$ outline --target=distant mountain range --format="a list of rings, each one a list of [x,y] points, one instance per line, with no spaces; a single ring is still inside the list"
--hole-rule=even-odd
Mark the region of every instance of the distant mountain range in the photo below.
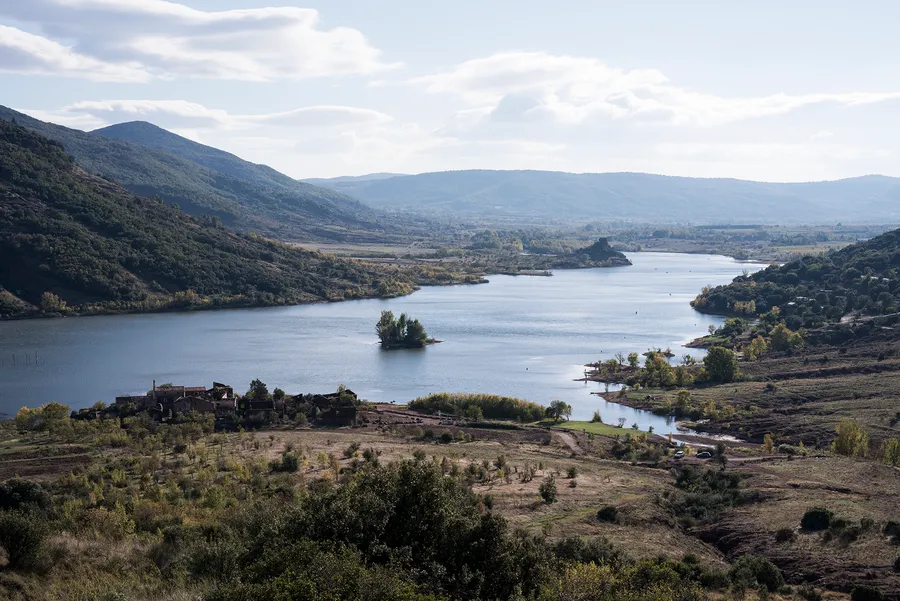
[[[0,120],[13,121],[60,143],[82,169],[117,182],[132,192],[146,196],[157,196],[194,216],[209,215],[218,217],[226,227],[243,232],[251,231],[285,240],[315,240],[378,239],[397,221],[397,217],[387,220],[378,212],[352,198],[332,190],[297,181],[266,166],[250,163],[228,153],[192,141],[145,122],[123,123],[89,133],[40,121],[5,107],[0,107]]]
[[[70,308],[80,312],[135,311],[214,306],[268,305],[389,295],[412,290],[414,284],[394,269],[333,258],[260,237],[233,233],[210,217],[194,218],[158,199],[138,196],[103,178],[87,172],[72,162],[61,144],[8,121],[0,120],[0,318],[67,312]]]
[[[636,173],[580,174],[544,171],[504,171],[470,170],[409,175],[324,179],[314,180],[316,184],[354,197],[376,208],[483,217],[529,217],[584,220],[633,220],[647,222],[739,223],[754,222],[771,223],[900,222],[900,179],[876,175],[833,181],[802,183],[769,183],[727,179],[688,178]]]

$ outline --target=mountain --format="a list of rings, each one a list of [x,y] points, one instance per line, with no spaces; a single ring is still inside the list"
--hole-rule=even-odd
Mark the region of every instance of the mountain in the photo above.
[[[146,123],[131,123],[102,130],[98,133],[89,133],[43,122],[4,107],[0,107],[0,120],[13,121],[60,143],[82,169],[115,181],[131,191],[144,196],[157,196],[167,202],[175,204],[192,216],[217,216],[226,227],[243,232],[252,231],[285,240],[379,239],[384,236],[386,223],[377,212],[355,200],[332,190],[298,182],[268,167],[252,164],[227,153],[191,141]]]
[[[37,313],[65,313],[72,308],[80,312],[153,310],[195,306],[279,304],[384,295],[413,288],[396,270],[331,258],[253,235],[242,235],[227,230],[215,218],[194,218],[158,199],[138,196],[103,178],[88,173],[73,162],[61,144],[8,121],[0,120],[0,316],[19,316]]]
[[[829,324],[842,323],[856,334],[869,332],[873,327],[896,326],[900,312],[900,228],[824,255],[807,256],[780,266],[773,266],[751,275],[738,277],[730,284],[704,290],[692,304],[697,310],[719,314],[740,314],[752,317],[767,313],[765,321],[783,321],[790,329],[815,328]]]
[[[385,178],[349,180],[342,179],[316,180],[317,184],[351,195],[376,208],[487,217],[531,217],[581,220],[604,219],[624,219],[651,222],[737,223],[742,222],[766,223],[797,222],[833,223],[837,221],[868,222],[900,222],[900,179],[880,176],[870,176],[834,181],[803,183],[769,183],[727,179],[704,179],[633,173],[580,174],[542,171],[497,171],[476,170],[429,173]]]
[[[408,174],[386,173],[374,173],[358,176],[342,176],[331,178],[308,178],[301,181],[315,185],[322,186],[338,190],[343,186],[352,187],[360,182],[386,179],[396,177],[404,177]]]
[[[267,166],[251,163],[227,152],[195,142],[147,122],[137,121],[113,125],[90,132],[111,140],[118,140],[144,147],[164,151],[181,157],[205,167],[236,178],[246,180],[258,185],[313,190],[313,186],[301,183]]]

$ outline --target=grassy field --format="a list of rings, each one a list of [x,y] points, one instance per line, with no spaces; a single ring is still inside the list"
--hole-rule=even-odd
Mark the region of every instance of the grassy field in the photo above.
[[[583,421],[565,421],[561,422],[548,423],[547,425],[554,428],[571,430],[598,435],[611,437],[622,436],[629,432],[633,433],[640,431],[629,428],[624,428],[599,422]]]

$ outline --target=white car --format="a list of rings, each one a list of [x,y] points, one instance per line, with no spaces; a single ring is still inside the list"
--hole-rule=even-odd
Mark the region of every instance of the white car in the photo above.
[[[684,457],[684,451],[679,450],[674,453],[674,457],[676,458],[680,458]]]

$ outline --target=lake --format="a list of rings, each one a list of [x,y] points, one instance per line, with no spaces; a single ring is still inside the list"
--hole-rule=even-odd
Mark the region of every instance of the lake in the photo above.
[[[256,309],[52,319],[0,322],[0,412],[12,415],[23,405],[33,406],[53,400],[78,408],[126,394],[144,394],[153,382],[208,386],[216,379],[244,392],[255,377],[291,393],[333,391],[341,382],[369,401],[402,402],[437,391],[482,392],[515,396],[546,404],[560,398],[573,406],[573,419],[589,419],[598,408],[607,424],[621,417],[644,428],[652,424],[658,434],[676,431],[665,418],[613,404],[590,393],[603,391],[602,384],[577,382],[587,362],[612,358],[615,353],[671,347],[677,357],[688,352],[699,358],[703,351],[680,347],[723,320],[695,312],[688,304],[704,285],[725,284],[746,269],[754,271],[763,267],[720,256],[656,253],[632,253],[633,267],[555,271],[553,277],[491,276],[489,285],[428,287],[404,298]],[[432,336],[445,342],[422,349],[381,351],[373,328],[383,309],[407,313],[421,321]]]

